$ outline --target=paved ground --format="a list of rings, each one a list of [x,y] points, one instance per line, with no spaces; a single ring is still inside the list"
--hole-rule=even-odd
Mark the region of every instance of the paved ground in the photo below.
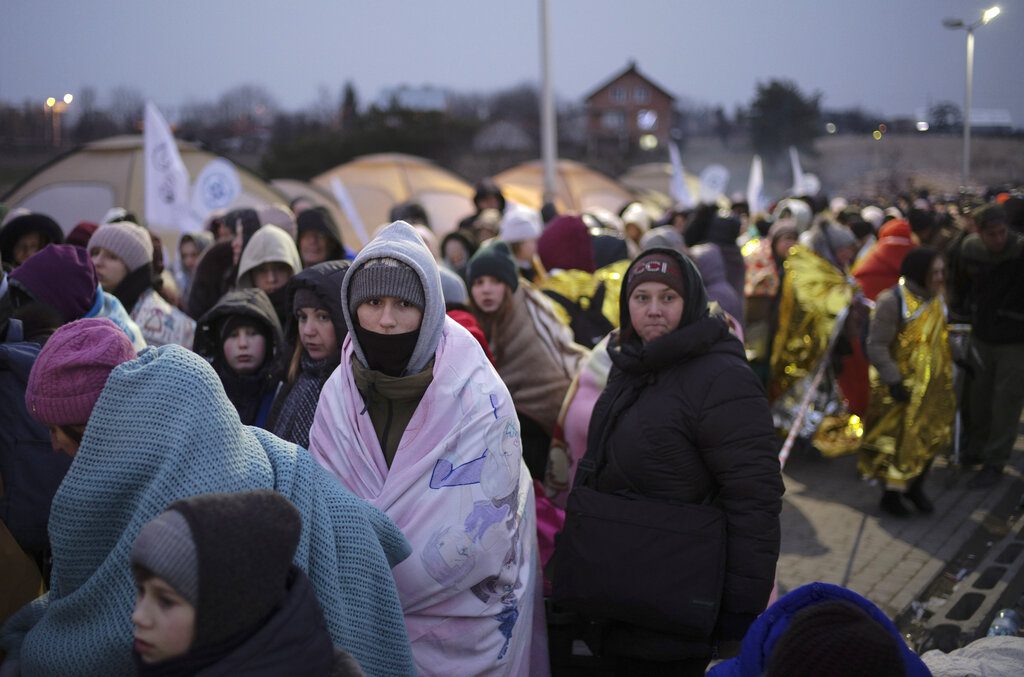
[[[999,484],[987,491],[969,490],[966,483],[971,474],[964,474],[951,489],[945,486],[952,470],[937,462],[927,481],[927,492],[937,506],[934,514],[900,518],[890,517],[879,510],[880,489],[857,478],[855,456],[829,460],[793,453],[784,472],[787,491],[782,516],[782,546],[778,569],[778,585],[781,593],[808,582],[821,581],[842,584],[869,598],[893,619],[903,612],[927,587],[976,530],[984,517],[1008,491],[1020,491],[1020,483],[1013,481],[1024,474],[1024,438],[1019,438],[1012,462]]]

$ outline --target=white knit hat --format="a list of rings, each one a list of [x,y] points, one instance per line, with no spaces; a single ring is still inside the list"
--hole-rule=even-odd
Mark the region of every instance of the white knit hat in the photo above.
[[[113,253],[123,261],[129,272],[133,272],[151,262],[153,258],[153,244],[149,232],[134,223],[124,221],[101,225],[92,235],[88,244],[88,249],[91,253],[94,248],[103,248]]]
[[[542,228],[539,214],[535,211],[520,207],[508,211],[503,217],[500,223],[499,239],[506,242],[511,243],[540,238]]]
[[[640,203],[635,202],[630,204],[622,214],[621,218],[624,224],[633,224],[639,228],[642,234],[647,232],[650,228],[652,218]]]
[[[872,225],[876,231],[881,225],[885,217],[883,210],[879,207],[874,205],[868,205],[861,210],[860,214],[862,219]]]

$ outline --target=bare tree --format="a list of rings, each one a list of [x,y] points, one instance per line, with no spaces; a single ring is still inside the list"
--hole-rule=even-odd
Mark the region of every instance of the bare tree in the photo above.
[[[122,131],[131,132],[137,132],[141,127],[145,105],[145,98],[141,91],[134,87],[121,85],[111,90],[109,112],[110,116]]]

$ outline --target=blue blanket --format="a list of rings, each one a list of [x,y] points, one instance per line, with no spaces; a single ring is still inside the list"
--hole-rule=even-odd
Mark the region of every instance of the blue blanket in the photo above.
[[[368,675],[398,675],[414,673],[410,648],[391,568],[410,553],[406,540],[390,518],[347,491],[315,463],[306,451],[257,428],[242,426],[214,371],[201,357],[174,345],[145,351],[138,359],[119,366],[112,373],[91,416],[78,453],[53,502],[49,529],[54,555],[51,591],[12,616],[0,634],[0,645],[21,662],[22,675],[109,675],[133,673],[131,616],[136,592],[129,564],[129,550],[141,526],[174,501],[198,494],[272,488],[290,499],[303,516],[303,529],[294,562],[309,574],[335,644],[351,652]]]

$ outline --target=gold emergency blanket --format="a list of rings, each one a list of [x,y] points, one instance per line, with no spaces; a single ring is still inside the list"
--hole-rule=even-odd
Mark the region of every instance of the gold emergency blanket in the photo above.
[[[616,329],[619,325],[619,302],[622,282],[631,260],[621,260],[599,269],[592,274],[579,270],[561,270],[544,278],[535,285],[540,289],[552,291],[578,304],[586,311],[599,286],[603,282],[605,286],[605,293],[601,310],[603,315]],[[556,315],[566,325],[570,325],[570,318],[560,303],[553,303]]]
[[[836,316],[849,306],[853,293],[853,287],[844,275],[829,262],[801,245],[794,245],[784,265],[785,273],[779,310],[778,329],[773,343],[770,364],[770,399],[774,401],[789,391],[798,382],[813,373],[825,352],[835,324]]]
[[[854,291],[854,284],[829,262],[806,247],[794,245],[786,261],[779,311],[778,329],[773,343],[770,365],[769,395],[776,426],[785,433],[794,424],[808,389],[814,384],[814,375],[826,353],[838,317],[849,307]],[[849,414],[834,382],[828,377],[820,381],[810,401],[810,409],[802,419],[799,436],[811,438],[814,446],[825,456],[834,457],[855,452],[860,448],[864,425],[858,416]]]
[[[870,371],[871,398],[866,421],[866,428],[858,466],[862,475],[883,481],[887,489],[903,490],[908,482],[919,475],[938,452],[950,444],[956,404],[952,376],[952,361],[948,337],[945,307],[940,297],[925,301],[909,291],[901,278],[897,291],[901,295],[902,325],[890,349],[903,377],[903,383],[910,393],[909,403],[895,402],[873,366]]]

